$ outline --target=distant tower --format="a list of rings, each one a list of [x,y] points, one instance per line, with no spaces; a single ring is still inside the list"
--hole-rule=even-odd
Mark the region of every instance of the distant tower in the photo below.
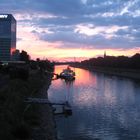
[[[104,59],[106,56],[106,51],[104,51]]]
[[[10,14],[0,14],[0,61],[8,61],[12,60],[12,58],[13,54],[16,49],[16,21],[14,17]]]

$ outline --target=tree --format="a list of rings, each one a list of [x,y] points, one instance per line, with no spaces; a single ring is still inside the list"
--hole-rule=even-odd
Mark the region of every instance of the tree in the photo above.
[[[30,59],[30,57],[26,51],[22,50],[22,52],[20,54],[20,61],[24,61],[28,62]]]

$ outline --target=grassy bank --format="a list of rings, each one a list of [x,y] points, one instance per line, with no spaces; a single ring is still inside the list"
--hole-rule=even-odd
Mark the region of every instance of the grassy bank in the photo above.
[[[24,102],[24,100],[28,97],[43,97],[47,98],[47,89],[48,89],[51,82],[51,75],[49,74],[40,73],[39,71],[33,71],[35,72],[30,72],[30,74],[28,80],[16,79],[11,79],[5,75],[0,77],[6,82],[2,83],[1,82],[0,95],[0,139],[5,140],[18,140],[23,139],[28,140],[32,139],[37,140],[37,139],[44,140],[48,138],[51,140],[55,139],[54,125],[51,106],[47,105],[44,106],[40,105],[35,105],[37,104],[30,105]],[[46,134],[43,136],[41,129]],[[44,117],[46,117],[46,121],[45,119]]]
[[[95,67],[94,66],[93,71],[101,72],[107,74],[119,76],[130,78],[140,80],[140,71],[139,70],[127,69],[113,68],[105,68],[99,67]]]

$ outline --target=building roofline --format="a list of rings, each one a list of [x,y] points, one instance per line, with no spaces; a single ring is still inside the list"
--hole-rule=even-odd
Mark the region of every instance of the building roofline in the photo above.
[[[5,13],[0,13],[0,17],[3,19],[7,19],[10,15],[10,18],[14,19],[16,21],[15,17],[11,14]]]

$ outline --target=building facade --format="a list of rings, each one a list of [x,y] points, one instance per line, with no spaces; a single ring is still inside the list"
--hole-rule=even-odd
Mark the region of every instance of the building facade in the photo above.
[[[9,61],[13,59],[13,57],[12,59],[14,53],[16,49],[16,21],[14,17],[10,14],[0,14],[0,61]]]

